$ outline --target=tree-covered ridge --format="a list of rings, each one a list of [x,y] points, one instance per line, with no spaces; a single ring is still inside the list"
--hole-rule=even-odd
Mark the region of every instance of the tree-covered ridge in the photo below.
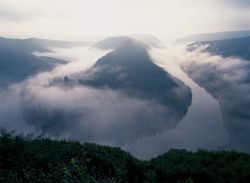
[[[191,51],[195,50],[198,47],[203,45],[207,45],[207,47],[202,51],[207,52],[213,55],[219,55],[225,57],[235,57],[240,58],[244,60],[250,60],[250,38],[249,36],[247,37],[238,38],[226,39],[211,41],[199,41],[192,44],[188,45],[188,50]]]
[[[241,182],[239,183],[249,182],[250,178],[250,156],[246,154],[234,152],[210,152],[203,150],[196,152],[189,152],[185,150],[171,150],[163,155],[148,161],[143,161],[135,159],[128,153],[123,151],[119,148],[109,147],[86,143],[84,144],[75,141],[57,140],[53,140],[46,138],[36,138],[20,136],[1,129],[0,144],[0,182],[4,183],[19,182],[23,182],[27,183],[32,182],[56,182],[60,183],[71,182],[83,183],[108,182],[148,183],[181,182],[207,182],[211,183],[214,182],[218,183],[223,182]]]
[[[92,144],[81,144],[75,141],[68,141],[64,140],[58,141],[45,138],[41,138],[33,139],[29,137],[16,136],[3,130],[1,133],[0,143],[1,161],[0,167],[1,173],[1,177],[0,182],[98,182],[121,182],[133,172],[127,171],[129,167],[139,167],[140,162],[127,153],[117,148],[113,148]]]
[[[178,120],[182,118],[186,113],[191,103],[192,98],[191,89],[182,82],[154,63],[148,52],[150,46],[140,41],[127,37],[115,37],[111,38],[108,38],[100,42],[96,46],[97,48],[106,49],[114,49],[114,50],[98,60],[84,75],[85,75],[84,79],[79,79],[80,83],[89,86],[100,88],[106,87],[117,90],[121,90],[130,95],[146,99],[153,99],[167,107],[171,110],[172,113],[177,113]]]
[[[34,126],[37,131],[57,137],[67,134],[72,137],[79,134],[78,139],[83,139],[88,138],[93,142],[104,141],[108,141],[113,144],[120,145],[133,142],[139,137],[149,137],[167,130],[175,128],[185,115],[192,101],[192,96],[191,89],[182,81],[176,78],[154,63],[150,55],[146,44],[135,39],[127,37],[115,37],[108,38],[96,44],[96,48],[107,49],[114,49],[96,61],[89,69],[76,72],[64,77],[54,77],[54,79],[48,79],[48,84],[45,88],[39,89],[39,93],[44,93],[40,96],[31,90],[24,90],[22,97],[22,110],[23,118],[27,124]],[[57,99],[53,98],[52,104],[54,105],[50,105],[50,101],[40,102],[51,96],[45,94],[50,90],[57,90],[62,92],[66,95]],[[59,104],[53,101],[59,101],[63,103]],[[42,95],[45,99],[39,100]],[[76,90],[82,90],[77,92],[78,94],[75,93]],[[69,102],[74,100],[78,102]],[[75,132],[79,130],[79,133]]]
[[[66,63],[66,61],[58,59],[47,57],[38,57],[33,54],[35,52],[44,52],[51,51],[48,49],[53,47],[62,48],[67,48],[79,46],[86,46],[87,43],[76,42],[58,41],[54,40],[38,39],[34,38],[26,39],[14,39],[4,38],[0,37],[0,89],[14,83],[17,83],[22,81],[33,75],[37,74],[41,72],[49,71],[56,67],[57,65]]]

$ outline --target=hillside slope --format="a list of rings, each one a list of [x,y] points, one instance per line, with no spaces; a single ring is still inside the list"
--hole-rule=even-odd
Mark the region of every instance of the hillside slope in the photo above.
[[[58,141],[41,138],[34,138],[18,136],[1,129],[0,142],[0,181],[3,183],[13,183],[22,182],[29,183],[33,182],[62,183],[66,182],[81,183],[108,183],[112,182],[117,183],[160,183],[173,183],[179,182],[182,183],[229,183],[245,183],[249,182],[250,174],[249,170],[250,166],[250,156],[246,154],[231,152],[210,152],[202,150],[194,153],[183,150],[171,150],[163,155],[148,161],[141,161],[134,158],[129,154],[117,148],[97,145],[93,144],[81,144],[75,141]]]
[[[71,42],[59,41],[33,38],[29,39],[18,39],[0,38],[0,88],[7,86],[14,83],[22,81],[28,77],[36,74],[42,72],[51,70],[59,64],[64,64],[65,61],[47,57],[38,57],[33,55],[33,52],[38,51],[42,52],[49,51],[49,47],[60,47],[64,48],[65,47],[82,46],[87,43]]]

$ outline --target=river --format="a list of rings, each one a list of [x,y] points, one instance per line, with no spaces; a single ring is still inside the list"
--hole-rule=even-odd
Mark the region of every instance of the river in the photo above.
[[[144,159],[148,159],[163,153],[172,148],[195,150],[203,148],[210,150],[214,150],[222,148],[229,140],[229,136],[227,131],[223,124],[223,122],[219,102],[215,99],[204,89],[200,87],[185,74],[180,67],[180,63],[187,60],[185,51],[181,48],[177,48],[176,46],[169,45],[162,49],[152,49],[149,53],[155,63],[163,68],[173,76],[179,79],[192,89],[192,103],[188,110],[188,112],[176,128],[166,131],[153,137],[146,137],[138,139],[135,143],[127,145],[123,147],[137,157]]]
[[[228,142],[229,138],[227,131],[223,125],[219,102],[215,99],[202,88],[200,87],[187,76],[182,70],[179,65],[179,64],[188,60],[187,53],[182,48],[175,45],[167,44],[165,48],[151,49],[149,53],[155,63],[163,68],[173,76],[184,82],[184,83],[192,89],[192,104],[189,108],[187,113],[183,119],[179,123],[177,127],[151,137],[142,137],[132,144],[127,144],[122,147],[138,158],[143,159],[149,159],[163,153],[172,148],[195,150],[201,148],[212,149],[216,149],[220,148]],[[46,53],[50,56],[57,58],[70,58],[75,61],[65,67],[70,67],[70,69],[64,69],[64,67],[60,67],[59,71],[64,73],[70,70],[86,68],[96,61],[98,56],[95,51],[92,53],[90,49],[81,50],[83,49],[61,50],[57,49],[52,52],[56,55],[51,55],[52,53]],[[85,67],[83,64],[82,58],[90,58],[88,57],[95,54],[95,58],[90,57],[91,62],[87,62]]]

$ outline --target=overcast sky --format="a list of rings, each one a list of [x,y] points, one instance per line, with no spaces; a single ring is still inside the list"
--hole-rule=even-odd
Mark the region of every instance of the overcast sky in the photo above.
[[[147,0],[0,0],[0,36],[15,37],[34,37],[69,40],[82,40],[87,37],[96,37],[114,35],[139,33],[150,34],[163,38],[177,38],[194,33],[241,30],[250,29],[250,0]]]

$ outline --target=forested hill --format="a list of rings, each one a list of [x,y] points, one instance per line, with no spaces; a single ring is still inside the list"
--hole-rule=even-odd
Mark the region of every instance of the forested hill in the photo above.
[[[74,183],[114,183],[118,182],[123,183],[162,183],[166,182],[189,183],[193,182],[198,183],[214,183],[212,182],[221,183],[238,182],[240,183],[249,182],[250,178],[250,155],[233,152],[210,152],[203,150],[194,153],[183,150],[171,150],[163,155],[148,161],[142,161],[134,158],[129,153],[125,152],[120,149],[92,144],[83,144],[73,141],[59,141],[46,138],[40,138],[24,137],[5,130],[1,130],[0,141],[0,183],[10,183],[14,182],[23,183],[51,183],[65,183],[69,182]]]
[[[229,39],[227,39],[212,41],[206,41],[196,42],[192,44],[188,45],[188,50],[191,51],[196,50],[194,49],[200,46],[204,45],[208,46],[203,50],[203,52],[207,52],[213,55],[219,55],[225,57],[232,57],[241,58],[241,59],[250,61],[250,36],[246,37]]]

